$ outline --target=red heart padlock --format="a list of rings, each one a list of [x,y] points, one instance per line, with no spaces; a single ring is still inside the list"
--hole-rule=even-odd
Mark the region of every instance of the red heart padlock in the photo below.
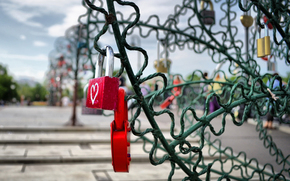
[[[110,46],[106,46],[107,63],[106,64],[106,73],[104,77],[96,77],[98,75],[97,72],[102,72],[102,64],[104,57],[100,53],[98,62],[99,60],[98,66],[96,66],[96,70],[95,77],[94,79],[89,80],[89,84],[87,97],[86,104],[87,107],[92,108],[108,110],[115,110],[117,105],[118,90],[119,84],[119,79],[116,77],[112,77],[114,65],[114,54],[113,50]]]
[[[129,167],[131,159],[130,152],[130,135],[129,133],[130,129],[128,120],[128,116],[127,101],[125,101],[125,93],[124,89],[120,88],[119,87],[117,109],[115,112],[115,119],[111,124],[111,146],[112,162],[113,168],[115,172],[129,172]]]

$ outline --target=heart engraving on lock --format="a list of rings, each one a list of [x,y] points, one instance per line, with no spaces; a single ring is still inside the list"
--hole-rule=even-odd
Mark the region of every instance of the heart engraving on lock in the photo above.
[[[91,86],[91,94],[90,94],[91,100],[93,105],[94,103],[98,94],[99,91],[99,86],[98,83],[95,83],[96,84]],[[95,95],[93,99],[93,93],[95,93]],[[97,91],[96,91],[95,87],[97,87]],[[93,88],[94,90],[92,90]],[[95,91],[96,91],[96,94]]]
[[[84,98],[82,100],[82,106],[81,113],[84,115],[101,115],[103,114],[103,110],[91,108],[86,107],[87,95],[88,84],[87,83],[84,87],[83,91],[84,93]]]

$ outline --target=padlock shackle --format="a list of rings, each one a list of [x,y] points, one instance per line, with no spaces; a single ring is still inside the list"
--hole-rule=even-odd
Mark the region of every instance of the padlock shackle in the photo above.
[[[264,23],[264,36],[269,36],[269,31],[268,27],[266,23]]]
[[[212,12],[214,10],[213,5],[213,4],[210,0],[206,2],[209,3],[210,9]],[[204,10],[204,6],[205,0],[202,0],[200,4],[201,11]]]
[[[106,57],[107,57],[106,61],[106,65],[105,76],[113,77],[114,65],[114,52],[112,48],[113,47],[107,46],[101,50],[106,50]],[[95,78],[102,77],[103,67],[104,58],[105,56],[100,53],[99,52],[99,56],[95,66]]]
[[[258,27],[258,37],[260,40],[261,36],[261,27]]]
[[[107,46],[106,47],[106,57],[107,55],[106,67],[105,76],[113,77],[114,65],[114,52],[112,48],[113,47]]]
[[[162,57],[162,55],[160,59],[160,45],[161,41],[159,39],[157,42],[157,67],[161,66],[159,64]],[[164,63],[164,67],[168,68],[167,67],[167,61],[168,57],[167,52],[167,41],[163,47],[164,47],[165,56]]]
[[[159,67],[160,53],[160,40],[157,40],[157,67]]]
[[[83,91],[84,95],[84,99],[85,97],[86,99],[87,91],[89,84],[86,84],[84,87]]]
[[[103,66],[104,56],[100,53],[99,52],[99,56],[95,66],[95,78],[101,77],[102,75]]]

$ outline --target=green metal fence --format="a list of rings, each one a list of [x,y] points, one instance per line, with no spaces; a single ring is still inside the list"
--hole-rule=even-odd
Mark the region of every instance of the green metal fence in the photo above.
[[[101,48],[99,40],[105,35],[110,34],[114,35],[115,42],[118,49],[115,53],[115,57],[121,61],[121,67],[116,76],[122,75],[125,69],[134,91],[133,95],[127,97],[127,100],[135,99],[135,106],[131,111],[130,125],[132,129],[132,133],[142,139],[144,151],[149,153],[150,162],[154,165],[160,165],[169,160],[171,167],[167,180],[172,180],[175,170],[180,169],[187,175],[183,180],[212,180],[213,173],[219,175],[218,180],[253,180],[255,176],[261,180],[290,180],[289,155],[285,156],[272,140],[272,138],[263,127],[262,118],[273,108],[275,116],[279,118],[280,122],[284,123],[282,117],[290,113],[290,81],[283,84],[280,75],[261,74],[261,69],[257,62],[257,47],[256,40],[258,28],[266,28],[262,21],[263,16],[268,18],[267,27],[270,22],[273,27],[271,35],[274,41],[270,43],[272,56],[285,61],[285,66],[289,66],[290,60],[289,56],[290,40],[289,26],[290,22],[289,13],[289,1],[264,1],[218,0],[212,1],[214,9],[219,11],[219,15],[215,14],[215,24],[205,24],[203,15],[200,5],[201,1],[193,0],[184,0],[175,6],[163,23],[156,14],[151,16],[145,21],[140,21],[140,8],[132,1],[110,0],[104,1],[84,0],[83,5],[87,9],[87,13],[79,17],[79,21],[86,24],[87,32],[87,44],[89,44],[89,59],[95,50],[99,53],[106,55]],[[143,74],[148,64],[149,56],[143,47],[129,45],[129,37],[137,31],[140,37],[145,38],[155,35],[157,40],[164,40],[168,50],[165,54],[172,53],[177,49],[182,50],[186,48],[197,54],[207,53],[213,63],[220,65],[229,61],[228,71],[216,70],[212,76],[206,78],[201,70],[193,70],[191,77],[185,78],[180,75],[172,75],[168,73],[155,73],[148,75]],[[259,133],[259,137],[272,156],[276,156],[277,164],[283,165],[283,169],[276,173],[271,163],[260,168],[258,161],[254,159],[248,160],[244,151],[234,155],[232,148],[221,146],[221,141],[217,139],[212,139],[212,135],[218,136],[224,134],[225,128],[226,116],[237,126],[242,126],[248,117],[250,110],[258,123],[256,129]],[[252,26],[247,28],[249,44],[239,39],[237,24],[237,10],[244,11],[244,15],[250,16],[249,11],[257,15]],[[172,88],[181,87],[180,94],[176,96],[177,106],[177,113],[167,109],[160,110],[159,105],[166,100],[165,93],[169,96],[173,95]],[[136,74],[132,69],[128,55],[129,51],[141,52],[143,65]],[[166,139],[155,118],[165,115],[171,121],[170,134],[172,139]],[[162,87],[143,97],[140,86],[142,82],[158,79],[158,83]],[[142,124],[138,118],[141,113],[145,114],[151,126],[145,129],[141,129]],[[122,7],[130,8],[134,13],[126,17],[117,10]],[[211,122],[218,116],[222,118],[221,127],[217,131]],[[210,101],[216,98],[220,108],[210,113]],[[237,118],[234,110],[241,105],[245,106],[241,119]],[[199,140],[198,146],[193,145],[188,139],[196,136]],[[177,76],[181,77],[183,83],[176,85],[172,83]],[[210,0],[204,0],[204,9],[210,9]],[[204,153],[213,157],[212,161],[205,160]],[[186,19],[187,26],[181,26],[181,18]],[[273,88],[275,78],[280,81],[279,85]],[[230,170],[223,169],[225,164],[231,164]],[[217,75],[225,78],[225,80],[216,80]],[[204,113],[197,112],[205,106]],[[266,84],[265,80],[271,80],[270,85]],[[144,147],[151,145],[150,151]],[[164,154],[156,154],[162,150]],[[226,78],[229,73],[232,78]],[[92,66],[94,71],[94,65],[92,60]]]

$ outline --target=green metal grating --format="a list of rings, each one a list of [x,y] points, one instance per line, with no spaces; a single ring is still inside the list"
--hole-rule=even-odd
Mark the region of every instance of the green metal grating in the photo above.
[[[271,136],[263,129],[261,117],[265,116],[273,107],[276,116],[280,118],[285,114],[289,114],[290,92],[290,80],[283,86],[281,76],[268,74],[261,75],[261,69],[256,60],[257,49],[256,40],[258,27],[265,28],[260,22],[249,28],[249,51],[244,51],[244,42],[238,38],[238,29],[235,24],[237,17],[236,9],[238,8],[246,13],[251,9],[256,13],[259,20],[265,14],[273,26],[272,36],[274,40],[271,44],[271,49],[274,56],[285,61],[287,67],[290,62],[289,54],[290,42],[289,26],[290,22],[289,13],[289,1],[263,1],[253,0],[245,5],[241,0],[213,1],[215,10],[219,5],[223,16],[214,21],[220,28],[216,30],[210,26],[203,24],[201,14],[199,9],[200,1],[186,0],[176,6],[165,22],[161,23],[159,17],[155,15],[150,16],[147,21],[140,21],[140,9],[134,2],[115,0],[107,0],[106,3],[85,0],[83,4],[87,9],[87,13],[79,17],[80,22],[86,22],[87,34],[87,43],[92,45],[88,52],[90,60],[95,49],[98,53],[105,54],[100,48],[99,41],[104,34],[113,34],[119,52],[114,54],[121,62],[121,68],[116,76],[122,75],[125,69],[135,94],[126,99],[136,99],[136,106],[131,112],[132,116],[130,123],[133,134],[139,137],[143,142],[144,151],[149,153],[150,162],[154,165],[159,165],[169,160],[171,167],[167,180],[172,180],[176,170],[181,169],[187,176],[182,180],[201,180],[201,177],[211,181],[213,173],[219,175],[218,180],[253,180],[255,176],[260,180],[290,180],[289,155],[285,156],[272,140]],[[147,52],[143,48],[129,45],[128,38],[134,31],[139,33],[139,37],[146,38],[155,34],[157,40],[167,39],[168,52],[173,52],[177,49],[188,49],[198,54],[207,52],[213,63],[222,64],[229,61],[228,71],[233,78],[226,78],[226,73],[220,70],[216,71],[212,77],[219,75],[225,77],[224,81],[203,77],[203,72],[199,70],[194,70],[191,77],[187,79],[179,75],[174,75],[159,73],[154,73],[141,78],[148,64],[149,58]],[[270,163],[261,168],[255,159],[247,160],[244,151],[235,155],[230,147],[222,148],[219,139],[212,140],[211,135],[221,136],[225,130],[226,117],[230,117],[232,122],[238,126],[242,126],[245,121],[250,110],[255,113],[255,118],[258,124],[256,129],[270,154],[277,157],[276,162],[284,167],[277,174]],[[171,83],[176,76],[182,77],[183,83],[177,86],[182,87],[181,94],[177,96],[178,116],[168,109],[160,110],[159,105],[165,100],[164,93],[172,95],[171,91],[175,86]],[[163,87],[143,97],[140,87],[141,83],[158,78]],[[144,63],[138,72],[134,73],[127,54],[128,50],[140,52]],[[155,118],[165,115],[171,119],[170,140],[166,139]],[[144,131],[140,129],[142,124],[138,118],[142,111],[145,114],[151,126]],[[126,20],[121,12],[115,12],[120,7],[130,8],[135,11]],[[216,97],[221,108],[211,113],[209,111],[210,100]],[[238,120],[234,114],[234,109],[240,105],[245,105],[242,119]],[[211,121],[218,117],[222,117],[221,128],[216,130]],[[191,12],[185,28],[179,27],[181,17],[187,15]],[[212,88],[210,94],[204,91],[204,86],[212,86],[219,83],[220,90]],[[197,136],[200,144],[196,146],[192,145],[188,139]],[[210,162],[206,161],[203,156],[207,150],[214,159]],[[196,110],[203,105],[205,100],[205,114],[199,115]],[[274,78],[280,80],[280,85],[273,89]],[[231,169],[225,171],[224,167],[225,163],[231,164]],[[264,79],[271,79],[270,87],[265,84]],[[274,94],[280,99],[274,100],[270,93]],[[161,150],[165,153],[160,157],[157,153]],[[191,23],[194,18],[198,20],[198,24]],[[144,147],[151,145],[150,151]],[[207,0],[204,8],[208,8]],[[220,165],[219,170],[214,166]],[[196,79],[197,75],[202,79]],[[90,62],[94,68],[93,61]],[[97,35],[92,34],[97,31]],[[107,8],[103,7],[105,3]],[[174,129],[178,129],[178,133]],[[153,136],[153,140],[149,136]]]

